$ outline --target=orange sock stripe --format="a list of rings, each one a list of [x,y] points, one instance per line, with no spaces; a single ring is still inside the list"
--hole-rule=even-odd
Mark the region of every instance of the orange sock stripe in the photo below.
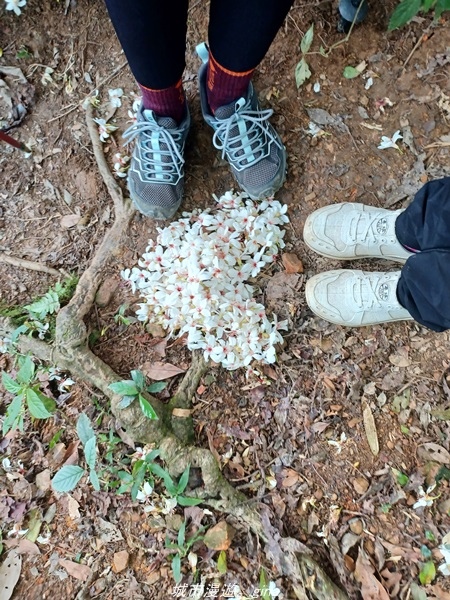
[[[253,73],[255,69],[251,69],[247,71],[241,72],[232,71],[224,67],[218,63],[211,53],[211,50],[209,53],[213,68],[217,68],[217,69],[222,71],[228,75],[236,77],[243,77],[248,76]]]
[[[174,85],[167,88],[161,89],[153,89],[145,86],[141,84],[139,84],[141,88],[153,93],[163,93],[173,88],[180,89],[182,88],[182,80],[180,77],[180,80]]]

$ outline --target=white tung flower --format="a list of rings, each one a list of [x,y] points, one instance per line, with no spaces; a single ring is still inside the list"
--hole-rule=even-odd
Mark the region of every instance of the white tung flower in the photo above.
[[[444,558],[445,562],[438,567],[438,570],[445,576],[450,576],[450,533],[448,533],[442,538],[442,543],[438,548]]]
[[[123,178],[127,176],[127,171],[129,167],[130,156],[126,155],[119,152],[114,155],[114,171],[117,177]]]
[[[124,93],[122,88],[119,88],[115,89],[109,89],[108,92],[110,100],[110,104],[114,107],[119,108],[117,107],[121,107],[122,103],[121,98],[122,97]]]
[[[277,587],[275,582],[271,581],[269,583],[268,591],[272,599],[277,597],[279,596],[281,592],[279,588]]]
[[[110,124],[105,121],[105,119],[97,118],[92,119],[98,124],[99,137],[102,142],[105,142],[109,137],[111,133],[118,129],[118,127]]]
[[[393,135],[391,139],[387,136],[382,136],[381,142],[378,146],[378,149],[382,149],[393,148],[400,150],[399,146],[397,145],[396,141],[404,138],[402,136],[399,129]]]
[[[27,0],[5,0],[5,9],[9,11],[13,11],[18,16],[22,13],[21,8],[26,6],[27,2]]]
[[[144,482],[144,483],[141,489],[137,492],[136,499],[140,502],[145,502],[153,493],[153,488],[148,482]]]
[[[234,194],[227,192],[218,201],[218,209],[183,213],[182,218],[165,228],[159,228],[156,242],[151,241],[136,267],[122,271],[121,275],[129,284],[132,290],[140,293],[143,300],[136,314],[139,320],[160,325],[172,336],[187,336],[187,348],[202,350],[205,358],[221,364],[228,369],[247,368],[254,359],[270,364],[276,361],[275,346],[283,341],[279,330],[287,327],[285,322],[278,322],[276,316],[268,318],[263,305],[255,301],[253,280],[275,260],[284,244],[282,227],[288,220],[287,207],[274,200],[255,203],[242,193]]]
[[[328,444],[333,446],[336,447],[336,454],[340,454],[342,450],[342,445],[346,440],[347,442],[347,438],[346,433],[342,432],[339,441],[332,440],[328,440]]]
[[[427,507],[432,505],[434,500],[440,496],[430,496],[431,492],[436,488],[436,484],[431,485],[433,486],[428,487],[426,493],[421,485],[418,489],[418,500],[413,506],[414,510],[421,507]]]

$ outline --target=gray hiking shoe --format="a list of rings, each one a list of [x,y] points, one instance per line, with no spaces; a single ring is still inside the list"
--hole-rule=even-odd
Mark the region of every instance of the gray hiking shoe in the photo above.
[[[127,144],[136,139],[128,174],[128,186],[131,198],[136,207],[143,215],[156,219],[169,219],[175,214],[181,203],[184,189],[184,159],[183,154],[186,139],[190,125],[190,119],[189,110],[183,122],[179,125],[170,117],[159,117],[153,111],[144,109],[142,104],[137,115],[137,122],[129,127],[123,134]]]
[[[314,276],[307,281],[305,292],[307,304],[314,313],[323,319],[339,325],[355,327],[379,324],[402,320],[412,320],[412,316],[398,301],[396,291],[401,271],[391,272],[366,272],[358,270],[346,270],[342,269],[325,272]]]
[[[202,113],[205,120],[214,130],[213,143],[216,148],[222,151],[222,157],[228,160],[234,177],[239,185],[252,199],[257,200],[272,197],[284,183],[286,172],[286,153],[285,148],[279,136],[268,120],[273,113],[272,109],[262,110],[251,82],[246,96],[216,110],[215,115],[211,113],[207,100],[206,87],[207,65],[209,57],[206,45],[201,43],[196,50],[203,62],[198,74]]]

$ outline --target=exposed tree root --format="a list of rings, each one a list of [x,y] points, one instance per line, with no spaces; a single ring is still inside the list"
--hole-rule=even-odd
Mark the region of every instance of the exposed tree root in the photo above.
[[[207,367],[201,354],[194,352],[192,364],[172,399],[166,405],[148,394],[148,399],[159,418],[153,422],[144,416],[138,404],[134,403],[126,409],[119,409],[120,397],[113,393],[109,385],[122,379],[88,348],[86,327],[83,320],[92,307],[105,265],[116,251],[133,213],[129,200],[123,198],[122,192],[108,168],[92,117],[92,105],[87,110],[87,123],[98,167],[114,203],[115,220],[96,252],[89,266],[80,279],[73,297],[67,306],[62,309],[57,316],[55,341],[52,346],[37,339],[21,336],[18,341],[18,347],[23,352],[30,352],[42,360],[48,362],[72,373],[74,377],[96,387],[111,400],[111,410],[127,433],[134,440],[143,443],[151,443],[160,448],[161,456],[173,476],[179,476],[188,465],[200,469],[202,476],[202,485],[189,493],[203,499],[205,503],[220,511],[235,516],[257,535],[264,543],[267,556],[281,574],[289,578],[299,600],[307,598],[305,588],[318,600],[348,600],[348,595],[336,586],[311,556],[310,550],[296,539],[283,538],[271,523],[268,506],[249,499],[230,484],[223,475],[215,458],[209,450],[192,446],[194,433],[191,415],[191,400]],[[11,336],[12,326],[4,321],[0,321],[0,336]]]

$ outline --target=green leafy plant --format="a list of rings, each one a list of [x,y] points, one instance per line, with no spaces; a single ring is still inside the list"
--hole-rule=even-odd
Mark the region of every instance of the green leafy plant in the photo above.
[[[114,320],[117,324],[126,326],[127,327],[133,323],[134,323],[138,322],[136,318],[131,316],[127,316],[125,313],[128,308],[128,304],[122,304],[119,308],[117,313],[115,314],[114,319]]]
[[[298,89],[306,81],[310,78],[312,73],[306,60],[305,56],[309,51],[313,41],[314,35],[314,24],[312,24],[303,37],[300,44],[300,48],[302,55],[301,59],[297,64],[295,68],[295,80]]]
[[[25,59],[30,58],[34,55],[33,54],[26,46],[22,45],[18,50],[16,54],[16,58],[20,60],[21,59]]]
[[[142,372],[138,370],[134,370],[130,372],[132,380],[123,380],[109,385],[109,388],[114,392],[123,397],[118,406],[123,409],[131,405],[134,401],[138,401],[142,411],[145,416],[150,419],[156,420],[159,418],[150,403],[142,394],[146,392],[153,393],[157,393],[163,390],[168,385],[164,382],[156,382],[148,386],[146,385],[145,378]]]
[[[176,543],[171,541],[168,536],[166,538],[165,547],[172,551],[168,554],[173,556],[171,562],[173,575],[176,583],[179,584],[182,578],[181,571],[181,560],[186,557],[193,545],[197,542],[202,540],[204,536],[202,534],[206,527],[201,527],[193,536],[187,539],[186,536],[186,527],[187,523],[185,520],[178,531]]]
[[[26,306],[0,306],[0,315],[10,318],[17,327],[12,336],[12,342],[14,343],[19,335],[26,333],[30,335],[37,333],[41,339],[49,337],[53,337],[55,328],[56,315],[60,308],[69,301],[73,294],[78,281],[78,276],[71,276],[66,278],[63,282],[58,282],[41,297]]]
[[[89,470],[89,479],[91,483],[96,491],[100,491],[100,483],[96,468],[97,456],[97,443],[96,436],[89,419],[86,414],[81,413],[77,422],[77,434],[82,444],[86,463]],[[86,469],[76,465],[64,465],[56,474],[52,481],[53,490],[60,492],[68,492],[73,490],[81,479],[87,473]]]
[[[2,370],[2,382],[5,389],[14,396],[7,409],[2,428],[3,435],[13,429],[18,429],[23,432],[24,426],[24,419],[26,408],[32,417],[38,419],[46,419],[52,416],[56,409],[56,402],[41,392],[38,377],[38,370],[30,355],[18,357],[19,368],[15,379],[6,372]]]
[[[434,18],[436,22],[439,19],[444,11],[450,10],[450,0],[402,0],[397,6],[391,16],[388,26],[388,30],[391,31],[401,27],[408,23],[414,17],[421,12],[426,13],[434,9]]]
[[[131,473],[124,470],[117,471],[118,480],[116,483],[118,484],[117,493],[120,494],[130,492],[132,500],[136,500],[139,491],[145,480],[154,488],[154,481],[151,473],[154,459],[158,456],[160,452],[159,449],[154,449],[142,459],[137,460],[134,464]]]
[[[151,472],[162,479],[165,485],[166,489],[170,496],[176,499],[177,503],[181,506],[192,506],[200,504],[202,500],[198,498],[187,497],[183,493],[187,486],[189,479],[190,466],[188,466],[180,477],[178,483],[175,483],[168,471],[156,463],[152,463],[150,467]]]

